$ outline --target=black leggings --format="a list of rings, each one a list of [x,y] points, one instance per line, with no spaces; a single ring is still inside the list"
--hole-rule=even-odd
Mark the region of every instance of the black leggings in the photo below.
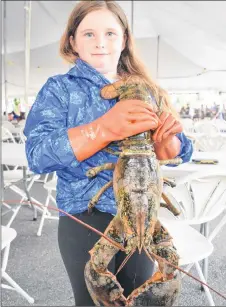
[[[88,251],[91,250],[94,245],[100,237],[95,233],[87,228],[66,216],[61,216],[59,221],[58,236],[58,241],[61,255],[71,283],[74,294],[75,300],[77,306],[95,306],[87,290],[84,278],[84,268],[86,263],[90,258]],[[127,297],[133,290],[143,284],[146,280],[152,276],[154,268],[153,262],[147,257],[145,253],[138,254],[137,251],[129,260],[117,276],[117,278],[124,290],[123,294]],[[76,217],[95,228],[103,232],[112,219],[112,214],[104,213],[94,209],[94,212],[90,215],[86,212],[74,215]],[[124,252],[118,252],[110,263],[108,268],[112,273],[116,272],[126,255]]]

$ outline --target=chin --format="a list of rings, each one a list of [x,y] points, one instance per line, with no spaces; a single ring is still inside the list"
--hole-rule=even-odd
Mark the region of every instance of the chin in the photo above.
[[[105,67],[95,67],[95,68],[99,73],[103,74],[107,74],[110,70]]]

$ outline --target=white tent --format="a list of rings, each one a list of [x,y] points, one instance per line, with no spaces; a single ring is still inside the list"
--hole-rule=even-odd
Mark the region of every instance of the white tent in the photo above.
[[[125,11],[130,22],[133,20],[133,28],[138,50],[152,76],[164,87],[169,90],[207,90],[226,91],[226,20],[225,16],[226,8],[226,2],[212,1],[134,1],[132,18],[132,1],[118,1]],[[47,79],[52,75],[66,72],[70,66],[62,61],[58,53],[59,45],[59,39],[63,32],[69,15],[77,1],[32,1],[31,42],[31,60],[29,94],[34,96]],[[6,1],[6,75],[8,96],[24,95],[24,1]]]

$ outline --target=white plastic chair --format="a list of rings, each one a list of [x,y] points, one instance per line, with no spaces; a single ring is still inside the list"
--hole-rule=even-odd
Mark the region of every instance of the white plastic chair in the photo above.
[[[1,287],[6,289],[13,290],[17,292],[23,296],[30,304],[34,304],[34,299],[17,284],[6,272],[8,261],[10,246],[11,242],[16,238],[17,234],[16,230],[12,228],[1,226],[1,240],[2,238],[1,247],[2,252],[3,250],[2,265],[1,269],[2,279],[6,280],[7,281],[9,285],[2,283],[1,282]]]
[[[207,223],[214,219],[222,213],[226,208],[226,173],[223,169],[221,173],[218,171],[213,170],[208,172],[196,172],[177,180],[177,185],[173,188],[167,187],[165,191],[168,197],[174,205],[176,207],[181,210],[181,214],[175,218],[181,221],[187,224],[192,225]],[[172,216],[174,219],[174,217],[169,211],[168,217]]]
[[[212,240],[225,224],[226,220],[226,174],[224,169],[222,173],[214,171],[208,172],[210,173],[199,172],[189,175],[178,180],[176,188],[171,188],[167,187],[165,191],[169,200],[173,203],[175,207],[181,210],[181,214],[176,217],[170,212],[161,207],[160,211],[160,215],[170,220],[179,221],[189,225],[200,225],[200,231],[210,240]],[[209,222],[222,215],[222,218],[220,222],[210,235],[209,232]],[[207,281],[208,273],[208,260],[207,257],[203,263],[203,270],[205,278]]]
[[[15,139],[14,138],[14,137],[10,131],[10,130],[3,126],[2,127],[2,141],[4,141],[16,143]]]
[[[30,191],[34,183],[40,176],[41,175],[36,175],[29,171],[27,171],[26,178],[26,182],[23,174],[23,170],[19,169],[12,169],[14,170],[9,170],[3,171],[3,178],[4,190],[8,189],[9,188],[10,189],[17,194],[21,198],[17,205],[13,204],[11,206],[3,201],[2,204],[10,210],[1,213],[4,215],[7,213],[12,212],[12,215],[9,220],[7,224],[9,228],[18,213],[25,199],[32,200],[30,201],[38,202],[38,201],[30,196]],[[24,185],[24,190],[23,190],[16,185],[19,181],[23,181],[25,186]],[[34,211],[34,215],[33,219],[36,220],[37,218],[36,214],[37,214],[35,209]],[[37,208],[38,210],[42,212],[43,210],[39,208]],[[29,182],[28,186],[27,187],[27,182]]]
[[[3,121],[2,124],[3,127],[7,129],[12,133],[14,132],[15,128],[13,124],[9,121]]]
[[[207,284],[206,279],[202,272],[199,262],[204,259],[210,256],[213,251],[213,246],[211,242],[204,236],[192,227],[181,222],[176,222],[175,218],[171,220],[160,215],[159,220],[168,231],[172,237],[174,246],[175,246],[180,257],[179,266],[187,266],[182,270],[188,272],[193,265],[195,265],[198,274],[198,278],[203,282]],[[209,305],[207,306],[215,306],[211,293],[208,287],[203,286]],[[183,273],[182,277],[188,276]],[[190,276],[186,278],[191,278]]]
[[[3,121],[2,123],[2,127],[3,127],[9,130],[14,136],[14,137],[18,137],[19,136],[19,132],[17,128],[9,121]]]
[[[226,131],[226,121],[223,119],[216,119],[212,121],[214,122],[213,123],[217,126],[221,133],[225,133]]]
[[[204,121],[200,121],[194,124],[194,126],[195,132],[199,133],[203,133],[207,135],[212,135],[220,132],[219,128],[215,125],[213,121],[208,121],[202,120]]]
[[[20,127],[19,134],[19,140],[20,138],[19,143],[21,143],[25,144],[26,140],[26,137],[23,132],[24,128],[25,127]]]
[[[212,134],[210,135],[205,134],[198,136],[197,134],[197,138],[196,136],[194,144],[196,150],[199,151],[226,151],[226,136],[224,137],[223,135],[219,134]]]
[[[55,172],[53,175],[53,178],[44,184],[43,186],[47,191],[47,196],[45,204],[43,210],[39,226],[37,234],[37,236],[41,236],[44,223],[45,219],[52,219],[59,220],[59,217],[50,215],[48,208],[47,208],[51,199],[56,205],[56,201],[52,194],[53,191],[56,191],[57,180],[57,176]]]
[[[180,121],[183,127],[185,133],[193,133],[194,131],[194,124],[192,119],[188,118],[181,118]]]

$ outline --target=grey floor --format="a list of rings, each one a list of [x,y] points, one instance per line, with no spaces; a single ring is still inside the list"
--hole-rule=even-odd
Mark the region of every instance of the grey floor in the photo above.
[[[74,300],[70,284],[59,253],[57,241],[57,220],[46,220],[44,225],[42,237],[36,235],[40,219],[40,214],[37,222],[32,221],[32,210],[27,206],[23,206],[20,211],[11,227],[15,228],[17,232],[17,236],[11,245],[7,271],[10,276],[26,291],[35,299],[34,306],[74,306]],[[226,226],[214,240],[214,251],[209,258],[209,273],[208,284],[226,296]],[[200,286],[196,281],[186,276],[183,280],[181,292],[177,306],[209,306],[204,293],[199,290]],[[15,292],[10,290],[2,289],[1,300],[2,306],[29,306],[30,304],[21,296]],[[42,183],[35,183],[32,189],[32,195],[37,199],[43,202],[47,196],[45,191],[42,187]],[[213,293],[213,298],[217,306],[226,306],[226,300]],[[16,195],[12,192],[6,191],[5,195],[5,199],[18,199]],[[211,223],[211,229],[219,222],[218,218]],[[7,220],[7,214],[2,219],[2,225],[6,224]],[[189,272],[197,277],[196,271],[193,269]],[[53,212],[54,215],[58,214]]]

